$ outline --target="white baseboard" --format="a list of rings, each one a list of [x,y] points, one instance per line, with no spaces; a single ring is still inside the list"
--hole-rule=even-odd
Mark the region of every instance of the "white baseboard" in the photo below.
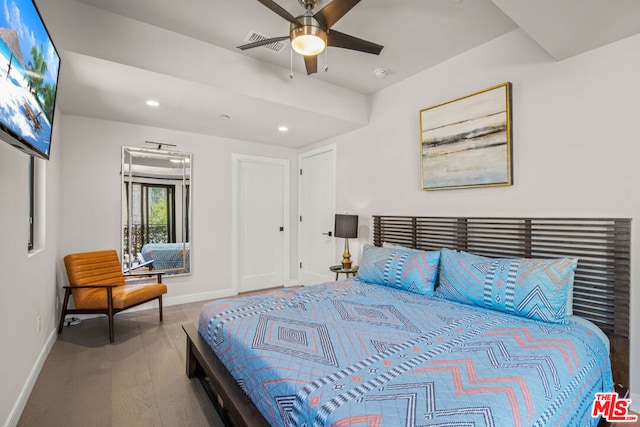
[[[202,301],[207,301],[212,299],[223,298],[238,295],[237,291],[229,288],[229,289],[220,290],[201,293],[176,296],[170,297],[172,296],[163,295],[163,307],[171,306]],[[158,307],[158,302],[155,300],[150,302],[134,307],[123,312],[132,312],[150,309]]]
[[[205,301],[213,299],[235,296],[238,294],[237,291],[230,288],[226,289],[194,294],[184,295],[180,296],[163,298],[163,305],[169,306],[190,303],[194,302]]]
[[[302,286],[302,283],[297,279],[290,279],[286,284],[285,282],[284,287],[291,287]]]
[[[171,297],[163,296],[163,307],[183,304],[201,301],[207,301],[212,299],[223,298],[237,295],[238,293],[231,289],[220,290],[208,292]],[[133,312],[151,309],[158,308],[158,303],[156,299],[152,301],[126,310],[121,313]],[[72,315],[68,315],[67,319],[72,316],[81,320],[105,316],[102,314],[74,314]]]
[[[37,379],[50,351],[56,340],[57,336],[57,328],[54,328],[50,334],[35,363],[7,419],[4,427],[16,427],[24,409]]]
[[[629,399],[630,397],[631,401],[630,409],[636,413],[640,413],[640,394],[632,393],[630,393]]]

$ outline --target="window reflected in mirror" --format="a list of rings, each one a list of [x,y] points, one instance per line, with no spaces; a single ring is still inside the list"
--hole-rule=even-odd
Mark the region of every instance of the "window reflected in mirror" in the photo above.
[[[134,274],[151,270],[162,271],[166,274],[189,274],[191,266],[190,262],[191,256],[190,239],[191,163],[192,155],[188,153],[129,147],[123,147],[122,152],[122,269],[125,274]]]

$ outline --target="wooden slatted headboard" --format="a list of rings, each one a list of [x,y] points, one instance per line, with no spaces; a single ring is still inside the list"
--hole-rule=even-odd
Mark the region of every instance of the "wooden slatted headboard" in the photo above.
[[[615,383],[628,387],[629,381],[629,332],[630,244],[631,220],[627,218],[601,219],[569,218],[495,218],[459,217],[373,216],[374,244],[378,247],[387,242],[424,250],[455,249],[489,257],[518,257],[541,258],[574,257],[579,259],[574,281],[573,313],[588,319],[601,328],[610,338],[613,374]]]

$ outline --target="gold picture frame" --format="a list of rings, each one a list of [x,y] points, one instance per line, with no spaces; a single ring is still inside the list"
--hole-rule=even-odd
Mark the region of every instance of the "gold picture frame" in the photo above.
[[[450,101],[420,110],[420,144],[421,180],[422,190],[434,190],[494,186],[513,186],[512,155],[511,101],[511,83],[507,82]]]

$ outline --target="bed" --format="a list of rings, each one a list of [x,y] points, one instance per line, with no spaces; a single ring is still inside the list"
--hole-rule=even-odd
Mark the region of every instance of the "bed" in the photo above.
[[[620,288],[628,287],[629,220],[513,219],[374,217],[374,246],[366,249],[357,280],[348,280],[295,289],[285,289],[258,296],[213,301],[203,307],[197,329],[187,325],[187,375],[200,378],[229,425],[299,425],[303,426],[392,425],[596,425],[590,414],[595,392],[613,390],[612,359],[616,380],[626,385],[624,357],[624,303],[620,309]],[[525,277],[524,271],[548,274],[553,269],[556,284],[536,303],[518,294],[519,289],[509,285],[512,276]],[[584,286],[605,296],[593,296],[590,304],[581,304]],[[439,281],[435,294],[414,284],[435,282],[436,277]],[[471,265],[487,267],[470,279],[466,269]],[[553,299],[565,293],[571,281],[573,300]],[[476,289],[464,280],[483,280]],[[610,305],[615,314],[604,314]]]
[[[141,257],[147,262],[152,262],[153,270],[177,270],[169,274],[188,273],[190,270],[190,243],[149,243],[144,245],[141,250]]]

